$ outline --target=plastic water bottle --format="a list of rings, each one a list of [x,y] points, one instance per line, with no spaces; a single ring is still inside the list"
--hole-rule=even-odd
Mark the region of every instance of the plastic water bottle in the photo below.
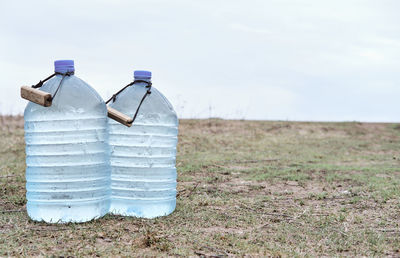
[[[150,218],[167,215],[173,212],[176,206],[176,151],[178,128],[178,119],[173,107],[161,93],[153,87],[150,94],[143,102],[136,119],[131,127],[127,127],[109,119],[109,143],[111,151],[110,161],[111,165],[111,213],[120,215]],[[142,98],[147,90],[145,82],[139,82],[127,88],[117,96],[111,107],[128,115],[133,116]],[[150,82],[151,78],[151,71],[135,71],[133,79]]]
[[[82,80],[75,76],[65,76],[63,82],[52,102],[51,107],[45,107],[29,102],[24,112],[26,149],[27,211],[32,220],[54,223],[82,222],[103,216],[108,212],[110,203],[110,180],[109,151],[107,143],[107,111],[105,103],[95,90]],[[55,72],[59,73],[42,86],[40,90],[54,94],[62,78],[62,74],[69,72],[74,72],[74,60],[60,60],[55,62]]]

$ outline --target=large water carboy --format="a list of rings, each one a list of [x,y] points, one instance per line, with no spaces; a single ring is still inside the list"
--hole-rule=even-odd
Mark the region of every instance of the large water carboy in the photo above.
[[[178,118],[171,104],[156,88],[152,87],[150,71],[134,71],[134,82],[117,95],[115,95],[110,107],[134,118],[132,126],[127,127],[109,118],[109,142],[111,153],[110,157],[111,171],[111,205],[110,212],[114,214],[147,218],[152,218],[167,215],[173,212],[176,206],[176,152],[178,129]]]
[[[55,65],[55,74],[45,83],[39,89],[52,94],[51,106],[42,106],[29,101],[24,113],[24,121],[26,149],[26,168],[27,210],[31,219],[53,223],[84,222],[103,216],[109,211],[110,199],[110,180],[109,149],[107,143],[107,109],[105,103],[96,91],[84,81],[75,76],[74,60],[56,60]]]

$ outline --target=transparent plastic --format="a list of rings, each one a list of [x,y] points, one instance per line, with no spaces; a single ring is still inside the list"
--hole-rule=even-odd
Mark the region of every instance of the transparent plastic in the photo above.
[[[143,103],[136,119],[131,127],[127,127],[109,118],[109,142],[111,153],[110,159],[111,165],[111,205],[110,212],[114,214],[147,218],[152,218],[167,215],[173,212],[176,206],[176,151],[178,128],[178,118],[172,106],[168,101],[158,90],[153,87],[150,94],[146,98]],[[133,116],[139,103],[146,91],[146,83],[139,83],[131,86],[118,95],[115,102],[110,106],[128,115]]]
[[[45,107],[29,102],[24,112],[26,151],[26,169],[27,209],[29,217],[36,221],[43,221],[51,223],[84,222],[103,216],[108,212],[110,203],[110,180],[109,151],[107,143],[107,110],[104,101],[87,83],[73,75],[65,77],[64,81],[53,101],[52,106]],[[56,75],[39,89],[53,94],[58,86],[62,76]]]

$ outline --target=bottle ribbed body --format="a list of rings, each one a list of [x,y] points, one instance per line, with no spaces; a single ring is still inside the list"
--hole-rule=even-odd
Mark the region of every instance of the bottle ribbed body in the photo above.
[[[103,216],[108,212],[110,199],[110,182],[109,151],[107,143],[107,124],[105,103],[91,87],[75,76],[66,77],[51,107],[43,107],[30,102],[24,112],[25,128],[26,156],[26,167],[27,210],[30,217],[34,220],[53,223],[82,222]],[[44,85],[41,89],[42,90],[53,94],[61,79],[61,76],[57,76]]]
[[[111,153],[110,157],[111,171],[111,213],[120,215],[152,218],[170,214],[176,207],[176,151],[178,128],[178,121],[175,113],[171,105],[154,87],[151,94],[146,98],[132,127],[127,127],[109,119],[109,142]],[[124,113],[132,116],[136,110],[139,101],[146,90],[143,85],[139,84],[130,87],[118,96],[112,107]]]

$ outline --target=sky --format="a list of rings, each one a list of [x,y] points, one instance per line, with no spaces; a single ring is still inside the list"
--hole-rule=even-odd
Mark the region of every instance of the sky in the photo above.
[[[33,84],[53,73],[55,59],[75,59],[76,75],[94,87],[104,99],[108,99],[112,94],[133,80],[133,70],[150,70],[153,74],[153,86],[160,90],[171,102],[180,118],[208,118],[273,120],[400,122],[400,0],[338,0],[332,1],[310,0],[248,0],[244,1],[212,0],[193,1],[189,0],[97,1],[70,0],[66,1],[12,1],[0,0],[0,114],[22,114],[27,102],[20,98],[20,86]]]

